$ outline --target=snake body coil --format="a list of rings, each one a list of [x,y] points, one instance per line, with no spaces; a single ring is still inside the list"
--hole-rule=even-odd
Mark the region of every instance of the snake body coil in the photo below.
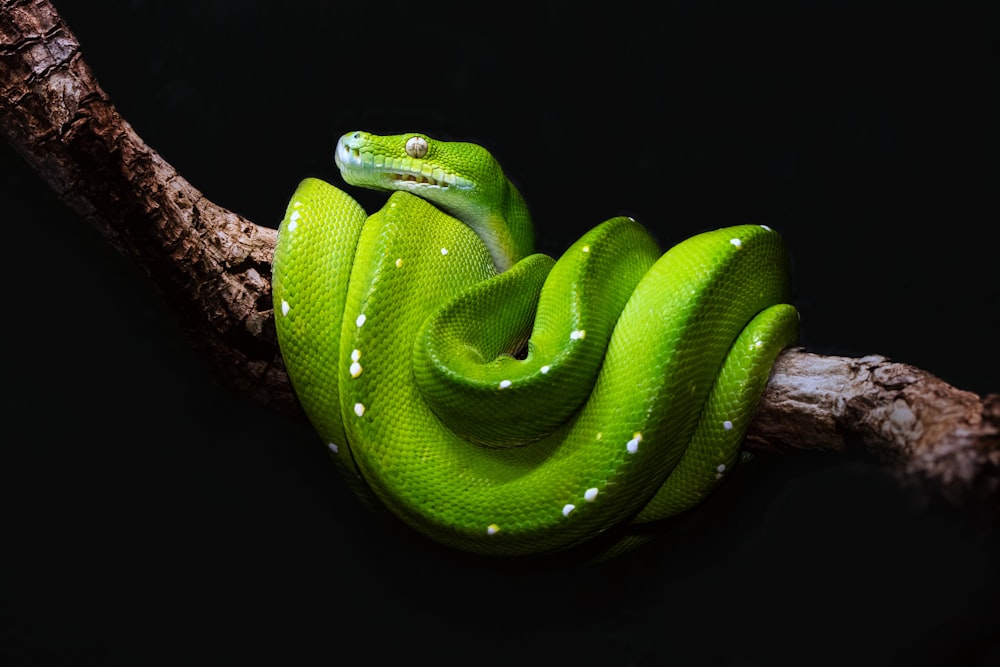
[[[353,131],[338,142],[337,161],[348,183],[395,191],[381,210],[369,216],[348,194],[318,179],[305,179],[294,193],[281,226],[272,270],[278,341],[293,385],[310,420],[346,474],[363,493],[371,493],[402,520],[437,541],[485,555],[544,553],[578,545],[614,526],[621,544],[629,543],[631,529],[695,506],[730,472],[777,353],[797,339],[798,315],[788,301],[788,261],[779,235],[764,226],[744,225],[698,234],[662,254],[649,234],[630,218],[612,218],[587,233],[557,260],[533,253],[531,222],[522,198],[487,151],[471,143],[437,142],[422,133],[384,137]]]

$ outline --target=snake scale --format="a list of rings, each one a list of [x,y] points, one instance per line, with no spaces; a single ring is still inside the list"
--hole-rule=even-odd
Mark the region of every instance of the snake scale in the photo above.
[[[777,354],[798,338],[798,314],[789,301],[789,262],[781,237],[764,225],[741,225],[700,233],[662,252],[648,232],[630,217],[615,217],[595,226],[557,259],[535,252],[531,218],[521,195],[486,148],[470,143],[438,141],[419,133],[384,136],[350,131],[339,139],[335,159],[346,183],[392,192],[382,209],[370,215],[346,192],[321,180],[307,177],[295,190],[281,223],[273,264],[273,297],[279,346],[293,386],[310,421],[352,486],[431,539],[469,552],[502,555],[553,553],[581,545],[610,530],[609,552],[631,544],[654,522],[696,506],[730,473]]]

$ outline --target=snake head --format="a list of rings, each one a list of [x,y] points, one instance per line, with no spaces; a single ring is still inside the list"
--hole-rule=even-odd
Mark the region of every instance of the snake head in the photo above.
[[[498,163],[486,149],[473,143],[437,141],[424,134],[414,133],[382,136],[355,130],[342,136],[337,143],[335,159],[345,181],[353,185],[375,189],[408,191],[436,204],[462,219],[469,214],[487,209],[501,200],[506,179]]]
[[[383,136],[361,131],[354,131],[343,135],[336,145],[335,160],[344,180],[349,184],[378,190],[405,191],[427,200],[471,227],[487,243],[498,269],[502,271],[532,251],[533,241],[530,218],[520,194],[507,178],[496,159],[483,147],[473,143],[440,141],[420,133],[413,133]]]

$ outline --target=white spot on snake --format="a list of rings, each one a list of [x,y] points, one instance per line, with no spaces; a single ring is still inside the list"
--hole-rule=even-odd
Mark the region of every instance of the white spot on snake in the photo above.
[[[403,264],[403,259],[401,258],[397,258],[395,262],[395,266],[400,269]]]
[[[301,215],[299,211],[294,211],[289,217],[289,221],[288,228],[290,231],[295,229],[299,220],[301,219]]]
[[[491,524],[487,526],[487,535],[494,535],[498,533],[500,529],[497,524]]]
[[[759,339],[754,341],[753,348],[756,349],[761,349],[763,346],[763,342]]]
[[[360,360],[361,355],[360,350],[356,349],[354,349],[351,354],[351,359],[356,362]]]
[[[362,366],[356,361],[351,364],[350,369],[352,379],[353,378],[357,378],[362,372]]]
[[[739,238],[734,238],[730,240],[730,243],[734,246],[738,248],[742,246],[742,242]]]
[[[290,307],[287,301],[283,300],[282,299],[281,306],[282,315],[286,317],[290,309]]]
[[[586,490],[584,496],[585,500],[588,502],[593,502],[596,498],[599,492],[598,488],[594,487]]]
[[[286,229],[290,232],[295,230],[297,226],[297,222],[293,219],[291,219],[288,224]]]
[[[586,334],[586,330],[575,330],[570,333],[570,340],[577,340],[584,339]]]
[[[772,231],[772,227],[771,229],[768,225],[761,224],[760,227],[765,230],[768,231]]]
[[[590,247],[588,246],[583,246],[582,251],[582,252],[587,253],[589,253],[590,249]]]
[[[602,432],[598,432],[596,435],[596,440],[602,440],[603,438],[603,434]]]
[[[551,367],[549,365],[545,365],[540,368],[540,372],[543,374],[547,374],[549,371]]]
[[[296,200],[292,205],[292,207],[296,209],[301,207],[303,205],[301,201]]]
[[[365,406],[361,403],[356,403],[354,406],[354,410],[355,414],[359,417],[363,416],[365,412]]]
[[[642,435],[640,432],[636,432],[631,440],[629,440],[626,446],[628,453],[633,454],[637,452],[639,444],[642,439]]]
[[[449,252],[447,248],[442,247],[441,249],[441,253],[444,257],[444,255],[448,255],[448,251]]]
[[[732,430],[733,426],[732,422],[728,420],[724,420],[722,424],[723,428],[727,431]]]
[[[569,516],[570,513],[575,509],[575,505],[571,504],[567,504],[563,507],[562,512],[563,516]]]
[[[726,465],[724,464],[719,464],[717,467],[717,472],[720,473],[724,473],[726,469]]]
[[[502,380],[499,384],[499,389],[504,389],[510,387],[512,383],[511,382],[510,380]]]
[[[361,327],[363,326],[366,320],[366,315],[362,313],[357,316],[356,321],[356,326],[360,328]]]
[[[333,454],[337,454],[339,451],[339,446],[332,442],[327,444],[327,445],[329,449]]]

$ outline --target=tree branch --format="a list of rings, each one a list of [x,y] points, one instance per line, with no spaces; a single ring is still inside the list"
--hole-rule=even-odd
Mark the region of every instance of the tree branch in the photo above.
[[[270,265],[277,233],[212,203],[139,138],[114,107],[83,60],[78,42],[47,0],[0,0],[0,127],[11,144],[72,209],[98,227],[113,244],[145,269],[186,327],[195,346],[205,351],[224,382],[255,401],[288,414],[301,414],[277,350],[271,305]],[[996,510],[1000,472],[1000,395],[979,396],[960,390],[919,369],[874,355],[858,359],[822,356],[795,349],[780,356],[747,441],[748,448],[760,451],[786,451],[799,448],[843,451],[860,444],[897,469],[905,479],[928,482],[947,499],[955,503],[978,502]]]
[[[289,413],[300,410],[278,354],[273,324],[269,276],[276,230],[257,225],[209,201],[155,151],[145,144],[117,111],[82,58],[78,41],[49,2],[5,0],[0,3],[0,126],[11,144],[72,209],[97,226],[116,247],[145,268],[169,304],[175,309],[195,345],[207,352],[222,380],[261,403]]]
[[[798,349],[785,351],[777,360],[756,417],[746,437],[747,449],[761,451],[787,451],[798,448],[842,452],[859,445],[896,470],[907,480],[927,484],[954,504],[981,504],[993,511],[1000,511],[1000,394],[990,394],[985,397],[955,388],[926,371],[876,355],[855,358],[815,355]]]

